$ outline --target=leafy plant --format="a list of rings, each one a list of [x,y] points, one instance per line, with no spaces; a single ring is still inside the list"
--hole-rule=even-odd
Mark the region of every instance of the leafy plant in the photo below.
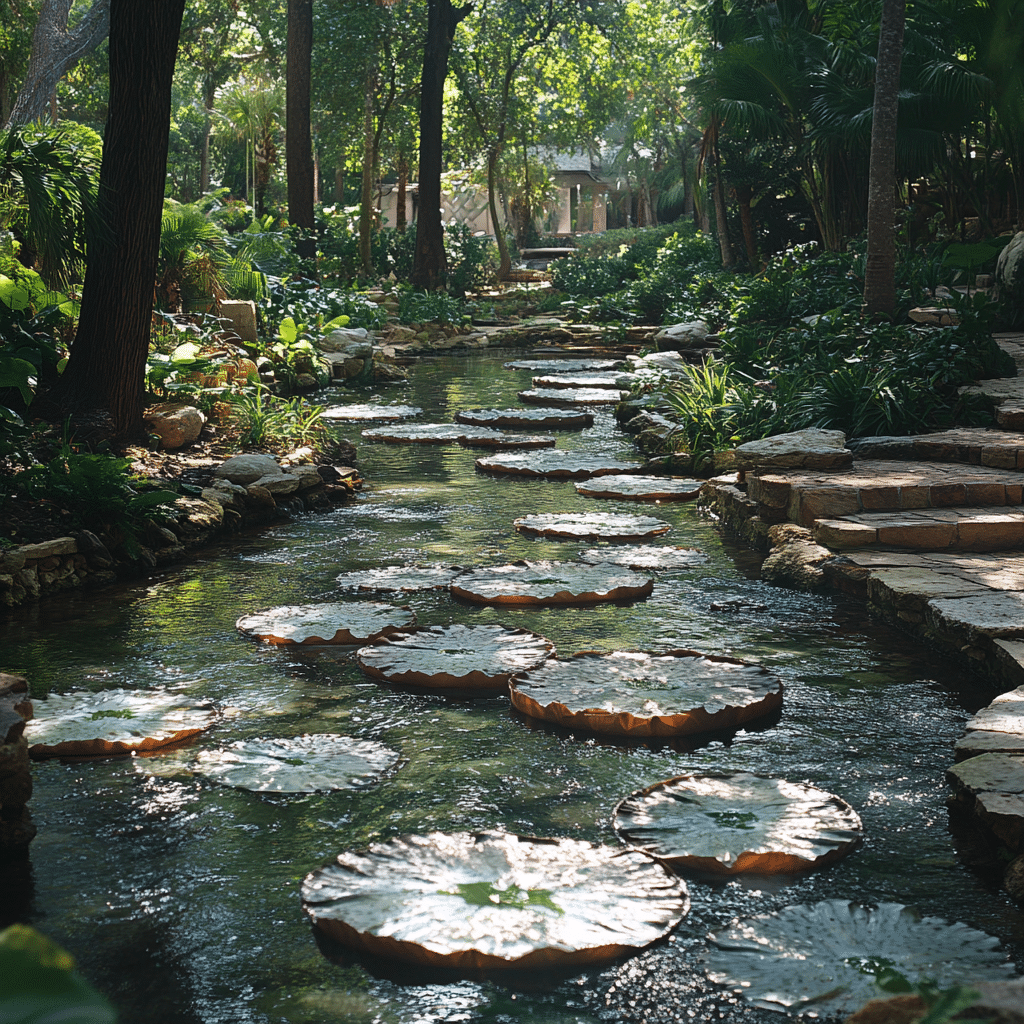
[[[253,389],[228,396],[239,431],[239,440],[245,446],[255,446],[273,442],[296,441],[307,443],[313,441],[325,431],[321,418],[325,406],[309,405],[299,398],[288,400],[275,397],[264,385],[256,385]]]
[[[965,985],[956,985],[942,990],[933,979],[923,979],[914,984],[892,966],[884,966],[875,973],[875,983],[885,993],[895,995],[917,994],[928,1010],[916,1024],[945,1024],[955,1018],[963,1024],[989,1024],[989,1015],[982,1019],[966,1018],[959,1015],[976,1003],[980,997],[979,992]]]
[[[398,318],[402,324],[421,323],[439,323],[456,324],[461,323],[465,310],[464,302],[444,291],[422,292],[404,290],[399,293],[399,305]]]
[[[159,489],[144,489],[144,481],[130,473],[131,460],[102,453],[91,454],[76,451],[65,441],[60,446],[57,454],[45,463],[33,465],[13,477],[17,489],[33,500],[50,501],[71,514],[71,526],[99,531],[114,526],[124,534],[130,551],[136,547],[135,534],[143,519],[161,516],[163,506],[175,501],[179,495],[172,491]]]
[[[74,960],[65,950],[29,926],[17,924],[0,931],[0,975],[5,979],[0,998],[0,1018],[13,1024],[28,1024],[45,1021],[86,1022],[90,1024],[116,1024],[116,1015],[110,1003],[74,972]]]

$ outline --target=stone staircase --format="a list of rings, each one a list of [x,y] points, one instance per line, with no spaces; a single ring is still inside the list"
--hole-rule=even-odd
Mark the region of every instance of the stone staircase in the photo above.
[[[1009,891],[1024,901],[1024,372],[1016,378],[980,382],[965,391],[987,396],[1001,429],[963,428],[914,437],[861,438],[844,447],[822,430],[750,444],[737,449],[738,475],[718,478],[708,484],[701,499],[750,540],[766,539],[772,548],[763,566],[766,579],[810,589],[831,586],[863,595],[877,612],[957,659],[967,662],[1007,690],[969,722],[947,775],[952,791],[951,804],[963,809],[1016,855],[1003,881]],[[998,338],[1024,371],[1024,334]]]

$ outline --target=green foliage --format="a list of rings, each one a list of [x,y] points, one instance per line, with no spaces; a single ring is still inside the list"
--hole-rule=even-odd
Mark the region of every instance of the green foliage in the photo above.
[[[264,385],[256,385],[253,389],[230,395],[233,417],[239,429],[239,439],[243,446],[256,446],[268,443],[295,442],[309,443],[315,440],[324,430],[321,417],[325,407],[306,403],[300,398],[288,400],[275,397]]]
[[[677,439],[693,457],[695,470],[700,471],[708,469],[714,452],[732,447],[740,441],[744,409],[743,393],[736,385],[733,373],[725,363],[708,360],[699,366],[685,366],[683,379],[666,392],[665,398],[673,416],[679,423],[679,433]]]
[[[67,952],[27,925],[13,925],[0,932],[0,977],[4,978],[0,999],[0,1018],[9,1024],[37,1024],[44,1021],[60,1021],[66,1024],[116,1024],[116,1014],[108,1002],[74,972],[74,960]]]
[[[83,273],[87,238],[99,231],[97,190],[101,144],[98,134],[83,126],[64,123],[60,127],[16,126],[0,132],[0,230],[10,229],[33,250],[43,277],[51,285],[66,287]]]
[[[71,513],[70,525],[81,529],[102,530],[112,526],[122,530],[131,547],[137,529],[144,519],[160,517],[164,511],[161,507],[174,501],[179,496],[172,491],[143,489],[141,480],[130,473],[131,460],[103,453],[91,454],[76,451],[65,441],[47,463],[33,465],[12,477],[15,488],[30,499],[51,502]]]
[[[387,312],[358,291],[321,287],[305,278],[281,281],[271,281],[267,319],[275,328],[286,317],[291,316],[296,322],[321,325],[341,315],[349,317],[347,327],[374,330],[382,328],[387,323]]]
[[[445,291],[427,292],[420,292],[402,289],[399,293],[399,306],[398,317],[401,324],[428,323],[461,324],[465,311],[464,301],[454,297]]]
[[[991,1018],[987,1014],[984,1020],[962,1017],[963,1012],[975,1004],[980,997],[979,992],[966,985],[957,985],[941,990],[933,979],[924,979],[914,984],[892,966],[882,966],[875,974],[875,984],[884,992],[891,995],[918,995],[927,1008],[925,1016],[919,1019],[917,1024],[946,1024],[954,1018],[964,1024],[983,1024]]]

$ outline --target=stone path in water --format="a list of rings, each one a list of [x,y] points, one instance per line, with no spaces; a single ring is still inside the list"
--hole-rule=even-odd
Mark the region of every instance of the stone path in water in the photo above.
[[[864,596],[875,611],[999,683],[1006,691],[969,721],[948,774],[955,805],[972,814],[1016,855],[1024,854],[1024,334],[995,336],[1018,364],[1018,377],[981,382],[963,390],[989,398],[1000,429],[964,428],[914,437],[875,437],[846,442],[839,432],[818,431],[741,446],[737,451],[738,475],[717,477],[706,489],[704,500],[749,539],[771,545],[763,573],[774,582],[811,589],[832,587]],[[1024,856],[1008,871],[1006,881],[1014,896],[1024,897]]]

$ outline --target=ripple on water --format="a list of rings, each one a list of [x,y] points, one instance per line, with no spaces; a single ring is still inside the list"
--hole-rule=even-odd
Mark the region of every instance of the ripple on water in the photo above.
[[[705,935],[738,917],[831,898],[916,904],[924,912],[999,934],[1024,949],[1021,915],[959,864],[947,823],[943,775],[970,704],[962,675],[846,602],[775,589],[757,580],[757,558],[727,544],[693,506],[659,506],[656,514],[672,523],[671,544],[704,549],[709,562],[685,573],[656,573],[653,594],[642,604],[563,610],[462,608],[443,592],[403,596],[423,625],[494,623],[526,628],[551,638],[559,651],[692,648],[762,663],[781,676],[787,692],[777,721],[681,747],[608,743],[525,722],[502,697],[468,701],[407,692],[365,679],[349,651],[262,649],[236,636],[235,619],[260,608],[338,598],[337,575],[382,564],[502,564],[520,559],[572,560],[587,544],[529,539],[513,533],[511,521],[522,514],[593,511],[570,483],[496,480],[476,473],[470,451],[367,445],[359,448],[367,488],[359,500],[322,516],[301,517],[148,582],[94,594],[71,594],[13,613],[5,623],[0,670],[27,672],[35,690],[172,686],[238,710],[189,752],[250,738],[336,732],[381,743],[399,755],[398,767],[370,790],[284,798],[157,774],[158,759],[35,765],[32,810],[41,831],[31,850],[35,889],[32,919],[69,948],[90,980],[114,998],[124,1020],[155,1019],[193,1024],[321,1024],[326,1019],[415,1024],[492,1020],[564,1023],[609,1021],[777,1024],[777,1015],[749,1008],[707,982],[701,963]],[[613,967],[533,993],[473,982],[410,989],[322,958],[299,912],[300,878],[342,850],[402,832],[496,828],[614,844],[609,815],[622,796],[678,774],[737,771],[774,775],[822,787],[850,801],[864,821],[865,842],[843,862],[807,878],[691,883],[693,909],[673,941]],[[409,384],[387,388],[386,401],[420,405],[429,419],[450,420],[460,408],[504,408],[527,384],[492,357],[425,362]],[[559,447],[622,457],[631,451],[610,413],[599,412],[588,431],[556,433]],[[635,512],[634,504],[612,502],[608,511]]]

